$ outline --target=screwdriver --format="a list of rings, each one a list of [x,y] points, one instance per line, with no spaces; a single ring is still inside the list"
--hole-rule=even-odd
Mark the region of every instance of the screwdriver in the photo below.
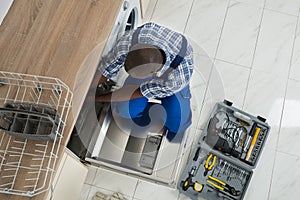
[[[251,144],[247,153],[247,155],[245,159],[247,161],[249,161],[251,154],[253,150],[253,148],[256,142],[258,136],[260,132],[261,128],[257,127],[255,131],[254,137],[253,138]]]
[[[247,152],[247,150],[249,147],[250,142],[254,135],[257,125],[257,124],[255,121],[254,124],[253,124],[251,129],[249,133],[249,136],[248,136],[243,149],[244,152]]]

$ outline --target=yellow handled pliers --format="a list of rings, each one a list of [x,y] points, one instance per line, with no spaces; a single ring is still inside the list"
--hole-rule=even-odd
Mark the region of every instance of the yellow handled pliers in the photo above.
[[[204,176],[206,176],[208,172],[208,171],[212,170],[212,169],[216,162],[216,156],[212,154],[210,154],[207,158],[205,163],[204,166],[205,167]]]
[[[228,192],[229,193],[234,196],[238,196],[242,193],[241,192],[236,190],[235,188],[220,180],[214,177],[210,176],[207,177],[209,178],[205,181],[209,184],[215,188],[219,190]]]

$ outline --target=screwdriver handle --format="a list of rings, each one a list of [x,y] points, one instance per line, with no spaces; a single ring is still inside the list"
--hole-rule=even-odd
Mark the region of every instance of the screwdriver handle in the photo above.
[[[247,153],[247,155],[245,159],[247,161],[249,161],[253,148],[256,142],[258,136],[260,132],[261,128],[257,127],[253,138],[249,149]]]

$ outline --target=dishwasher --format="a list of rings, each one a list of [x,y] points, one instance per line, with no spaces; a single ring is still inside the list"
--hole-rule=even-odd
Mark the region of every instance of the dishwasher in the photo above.
[[[130,119],[122,118],[112,112],[111,103],[102,103],[96,102],[91,104],[87,99],[83,105],[67,147],[84,163],[95,166],[99,166],[140,178],[142,178],[173,187],[176,187],[179,176],[181,172],[182,165],[185,164],[193,139],[195,131],[190,128],[184,133],[175,137],[176,142],[169,142],[163,132],[163,124],[157,121],[151,129],[152,130],[142,131],[138,136],[130,134],[130,128],[135,125]]]
[[[109,103],[90,103],[86,100],[83,105],[67,147],[84,163],[95,166],[99,166],[140,178],[171,186],[175,188],[181,171],[181,166],[188,155],[187,149],[189,149],[193,140],[194,132],[189,129],[183,134],[177,138],[178,142],[174,143],[170,143],[163,134],[161,129],[162,125],[158,123],[155,129],[144,133],[140,136],[129,135],[130,120],[123,119],[113,114]],[[111,49],[118,38],[124,31],[128,31],[136,28],[140,23],[140,10],[139,1],[135,0],[124,1],[114,27],[103,51],[103,56]],[[119,80],[124,81],[126,76],[123,70],[123,76],[119,76]],[[110,86],[110,82],[106,85]]]

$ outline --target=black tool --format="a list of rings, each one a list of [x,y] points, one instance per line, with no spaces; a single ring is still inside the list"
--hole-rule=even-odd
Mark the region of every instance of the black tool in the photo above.
[[[229,198],[230,199],[235,200],[237,199],[231,196],[225,192],[218,190],[220,189],[215,188],[208,184],[206,184],[207,187],[212,189],[225,196]],[[208,192],[212,192],[213,191],[207,190]],[[225,199],[227,199],[226,197]]]
[[[235,188],[224,182],[212,176],[208,176],[208,180],[207,178],[206,182],[215,188],[222,191],[225,191],[234,196],[238,196],[242,193],[241,192],[236,190]]]
[[[109,79],[106,80],[106,81],[98,85],[96,89],[96,96],[98,96],[112,92],[111,91],[112,87],[116,85],[117,84],[113,81]]]
[[[197,161],[200,153],[201,147],[198,147],[194,156],[193,161]]]
[[[196,166],[194,166],[189,173],[188,177],[183,181],[181,182],[182,188],[185,191],[187,191],[189,187],[191,187],[197,192],[201,192],[203,188],[203,185],[198,182],[197,181],[193,182],[193,178],[196,174]]]

